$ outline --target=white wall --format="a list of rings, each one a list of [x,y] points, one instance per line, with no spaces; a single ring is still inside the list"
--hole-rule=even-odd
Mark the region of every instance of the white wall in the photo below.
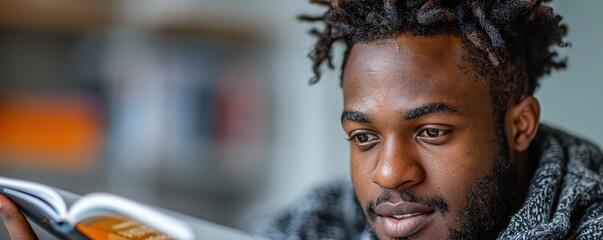
[[[268,183],[268,191],[261,205],[271,207],[292,201],[307,191],[309,187],[333,178],[348,176],[348,153],[347,142],[339,121],[342,108],[342,94],[339,83],[339,72],[332,72],[326,71],[323,79],[318,84],[311,86],[307,83],[312,75],[311,68],[311,61],[306,57],[315,40],[306,33],[312,25],[300,23],[295,18],[299,13],[321,12],[318,8],[311,6],[305,1],[263,1],[263,11],[269,11],[274,20],[278,40],[275,49],[276,54],[273,91],[275,95],[274,107],[272,159],[273,164]]]
[[[563,51],[569,58],[568,68],[563,71],[556,73],[542,81],[542,87],[536,94],[542,105],[542,122],[565,129],[593,141],[601,147],[603,143],[603,102],[603,50],[603,26],[603,15],[599,14],[603,7],[603,1],[595,0],[586,0],[582,1],[556,1],[555,6],[557,11],[564,17],[564,21],[569,27],[568,39],[573,46]]]

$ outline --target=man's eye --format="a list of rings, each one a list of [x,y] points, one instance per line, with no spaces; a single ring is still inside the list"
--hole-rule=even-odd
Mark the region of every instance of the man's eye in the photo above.
[[[370,143],[375,141],[379,139],[378,138],[376,135],[368,133],[360,133],[351,137],[351,140],[360,145]]]
[[[441,137],[443,135],[447,133],[447,132],[448,131],[436,129],[430,128],[422,131],[419,135],[420,137],[433,138]]]

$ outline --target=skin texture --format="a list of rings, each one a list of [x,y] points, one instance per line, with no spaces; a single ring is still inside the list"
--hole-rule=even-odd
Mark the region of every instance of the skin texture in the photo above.
[[[521,203],[531,171],[525,152],[534,136],[538,125],[539,107],[537,101],[529,95],[516,104],[509,104],[502,126],[496,124],[489,95],[488,82],[464,71],[466,63],[462,59],[465,52],[460,38],[452,35],[440,35],[432,37],[421,37],[400,35],[395,38],[355,44],[350,54],[343,79],[344,109],[342,116],[342,125],[351,142],[351,165],[352,179],[358,200],[363,207],[376,235],[383,240],[398,237],[429,239],[458,238],[486,238],[495,237]],[[382,204],[411,206],[414,210],[405,210],[404,213],[421,212],[419,216],[410,218],[420,222],[409,234],[393,235],[383,227],[392,217],[382,216],[384,209],[401,209],[401,207],[380,208]],[[504,136],[496,135],[496,128],[504,128]]]

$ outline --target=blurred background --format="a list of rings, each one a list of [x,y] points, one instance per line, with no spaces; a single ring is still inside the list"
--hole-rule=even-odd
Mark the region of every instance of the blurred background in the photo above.
[[[82,194],[100,191],[110,192],[240,229],[244,219],[255,214],[273,211],[294,201],[314,186],[332,179],[348,177],[348,146],[339,122],[342,102],[338,71],[327,72],[321,82],[309,87],[311,61],[306,58],[314,40],[305,33],[312,25],[297,23],[296,14],[322,12],[305,1],[189,0],[12,0],[0,2],[0,175],[37,181]],[[553,4],[570,28],[568,39],[574,46],[561,52],[569,57],[569,69],[545,79],[537,95],[541,101],[543,122],[571,131],[598,144],[603,145],[602,74],[599,57],[603,55],[603,28],[595,27],[603,18],[596,10],[603,9],[603,1],[559,1]]]

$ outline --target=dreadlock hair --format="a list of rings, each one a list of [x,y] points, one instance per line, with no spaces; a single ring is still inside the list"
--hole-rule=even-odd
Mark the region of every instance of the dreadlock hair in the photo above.
[[[311,3],[327,7],[327,12],[320,16],[302,15],[299,19],[312,22],[318,21],[325,24],[324,30],[313,29],[309,32],[319,38],[309,56],[313,62],[312,68],[315,76],[310,80],[311,85],[318,82],[321,76],[321,66],[326,63],[330,69],[334,69],[332,48],[335,42],[343,42],[346,46],[343,62],[341,66],[342,74],[353,45],[396,36],[401,33],[408,33],[419,36],[431,36],[441,34],[453,34],[463,37],[467,55],[463,58],[470,62],[475,74],[488,77],[491,98],[494,109],[495,120],[500,120],[500,115],[511,101],[517,101],[523,96],[532,95],[539,84],[539,79],[553,70],[565,68],[567,59],[558,59],[555,46],[564,47],[570,45],[562,40],[568,30],[565,25],[560,24],[562,18],[540,0],[405,0],[310,0]]]

